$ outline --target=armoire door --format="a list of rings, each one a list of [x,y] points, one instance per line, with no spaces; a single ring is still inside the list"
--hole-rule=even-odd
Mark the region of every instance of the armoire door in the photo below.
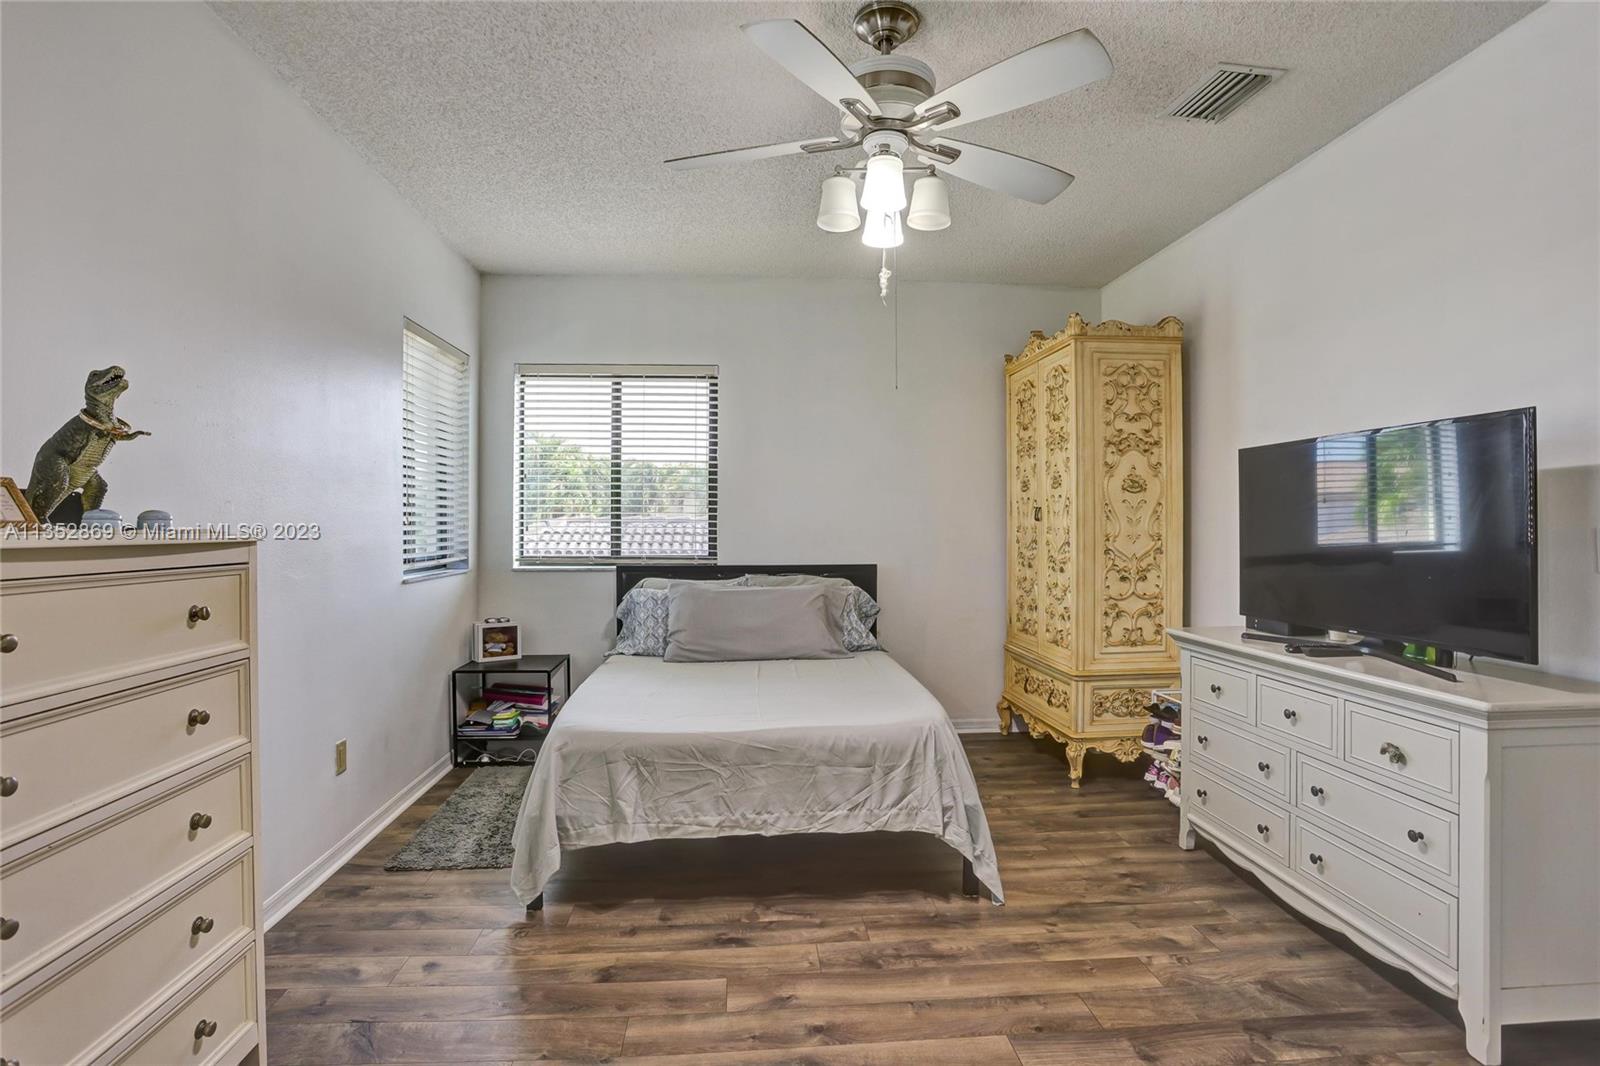
[[[1069,345],[1041,359],[1037,366],[1040,401],[1040,473],[1038,493],[1042,516],[1038,552],[1039,628],[1037,652],[1039,659],[1069,671],[1077,666],[1074,649],[1075,609],[1075,525],[1077,521],[1076,474],[1080,412],[1076,392],[1075,349]]]
[[[1043,507],[1040,491],[1041,457],[1040,425],[1041,401],[1038,364],[1007,374],[1007,555],[1008,605],[1007,640],[1021,649],[1032,651],[1038,648],[1040,625],[1039,571]]]

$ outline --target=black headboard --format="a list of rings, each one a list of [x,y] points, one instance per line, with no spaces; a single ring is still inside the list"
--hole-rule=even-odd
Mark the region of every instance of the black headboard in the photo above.
[[[803,574],[847,579],[877,600],[877,564],[745,564],[729,565],[691,563],[663,564],[624,564],[616,566],[616,603],[620,604],[625,594],[643,579],[652,577],[685,580],[719,580],[733,578],[746,574]]]

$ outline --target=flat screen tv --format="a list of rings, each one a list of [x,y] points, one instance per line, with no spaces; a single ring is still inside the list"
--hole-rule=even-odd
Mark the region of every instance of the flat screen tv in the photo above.
[[[1241,567],[1240,610],[1255,624],[1271,621],[1294,631],[1328,630],[1532,663],[1537,662],[1535,409],[1526,408],[1246,448],[1239,452]]]

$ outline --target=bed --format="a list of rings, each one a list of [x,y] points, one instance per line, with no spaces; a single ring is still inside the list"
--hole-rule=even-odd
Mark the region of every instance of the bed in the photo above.
[[[674,663],[653,657],[614,655],[584,681],[559,713],[535,765],[514,828],[513,890],[531,910],[541,906],[544,887],[560,868],[563,850],[648,840],[813,833],[916,832],[937,836],[962,856],[966,894],[977,895],[981,883],[997,905],[1004,900],[992,840],[973,776],[954,728],[940,703],[885,651],[864,651],[847,658]],[[845,577],[876,597],[876,566],[618,566],[617,602],[640,580],[653,576],[713,580],[755,573]]]

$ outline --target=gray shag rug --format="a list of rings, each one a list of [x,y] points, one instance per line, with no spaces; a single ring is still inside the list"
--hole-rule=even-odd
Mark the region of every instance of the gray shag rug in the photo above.
[[[510,868],[513,858],[513,832],[517,814],[532,770],[531,766],[490,766],[476,768],[415,833],[410,840],[384,867],[390,871],[409,871]]]

